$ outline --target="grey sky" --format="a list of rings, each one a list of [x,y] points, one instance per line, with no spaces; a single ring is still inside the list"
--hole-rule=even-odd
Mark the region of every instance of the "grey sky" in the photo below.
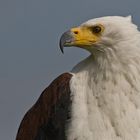
[[[21,120],[26,111],[31,107],[37,99],[41,93],[44,88],[56,77],[60,74],[71,69],[75,64],[88,55],[87,52],[80,49],[73,48],[69,49],[70,48],[65,49],[65,53],[66,54],[62,55],[59,49],[58,44],[60,36],[63,32],[73,26],[76,26],[85,21],[91,18],[108,15],[121,15],[125,16],[129,15],[133,15],[133,20],[136,24],[140,26],[140,2],[137,0],[69,0],[0,0],[0,140],[14,140]]]

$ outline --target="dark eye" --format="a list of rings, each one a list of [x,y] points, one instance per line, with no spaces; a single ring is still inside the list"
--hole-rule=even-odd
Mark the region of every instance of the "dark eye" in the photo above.
[[[92,28],[91,26],[91,31],[94,33],[100,33],[102,30],[103,29],[99,26],[93,26]]]

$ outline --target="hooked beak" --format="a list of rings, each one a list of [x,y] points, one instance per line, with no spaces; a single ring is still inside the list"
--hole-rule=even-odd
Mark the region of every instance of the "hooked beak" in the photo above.
[[[64,33],[62,35],[60,39],[59,45],[60,47],[61,52],[64,53],[64,47],[68,46],[72,46],[74,41],[75,41],[74,35],[72,31],[71,33],[70,29],[69,31],[67,31]]]
[[[100,34],[93,33],[91,30],[91,28],[84,26],[80,26],[82,27],[76,27],[72,28],[68,31],[67,31],[61,36],[59,45],[60,45],[61,52],[64,53],[64,49],[63,51],[64,47],[68,46],[67,47],[73,46],[85,49],[91,51],[89,50],[93,48],[92,47],[100,38]]]

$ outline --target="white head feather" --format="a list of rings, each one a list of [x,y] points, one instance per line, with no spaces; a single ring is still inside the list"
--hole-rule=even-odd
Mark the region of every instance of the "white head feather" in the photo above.
[[[102,34],[100,42],[97,42],[96,46],[97,45],[102,47],[100,48],[104,48],[104,49],[109,47],[113,49],[114,46],[116,50],[117,49],[116,46],[121,45],[119,44],[123,42],[130,44],[128,43],[133,41],[134,44],[132,45],[135,45],[140,42],[138,38],[140,37],[140,34],[138,30],[136,25],[132,23],[131,16],[126,17],[114,16],[110,16],[108,17],[103,17],[89,20],[81,25],[84,26],[82,25],[88,26],[92,26],[98,24],[102,24],[105,28],[104,32]],[[122,45],[120,46],[124,47],[126,46]]]
[[[68,131],[68,140],[75,140],[73,139],[82,140],[140,140],[140,34],[138,30],[136,25],[131,22],[131,17],[124,17],[115,16],[111,17],[105,17],[93,19],[86,22],[81,25],[81,26],[85,25],[89,26],[97,24],[102,24],[105,28],[100,41],[96,44],[100,49],[102,51],[95,51],[95,47],[93,47],[92,54],[86,59],[78,64],[72,71],[73,75],[74,75],[71,81],[71,89],[73,97],[72,112],[72,120],[69,126]]]

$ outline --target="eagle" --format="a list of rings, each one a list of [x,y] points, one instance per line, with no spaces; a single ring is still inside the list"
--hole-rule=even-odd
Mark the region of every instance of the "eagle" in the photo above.
[[[64,48],[73,46],[87,50],[89,52],[89,56],[76,65],[70,72],[63,73],[54,80],[42,93],[37,101],[24,116],[17,133],[16,140],[140,140],[140,33],[136,25],[132,21],[131,16],[124,17],[122,16],[109,16],[105,17],[101,17],[88,20],[79,26],[71,28],[62,35],[60,39],[60,48],[63,53]]]

